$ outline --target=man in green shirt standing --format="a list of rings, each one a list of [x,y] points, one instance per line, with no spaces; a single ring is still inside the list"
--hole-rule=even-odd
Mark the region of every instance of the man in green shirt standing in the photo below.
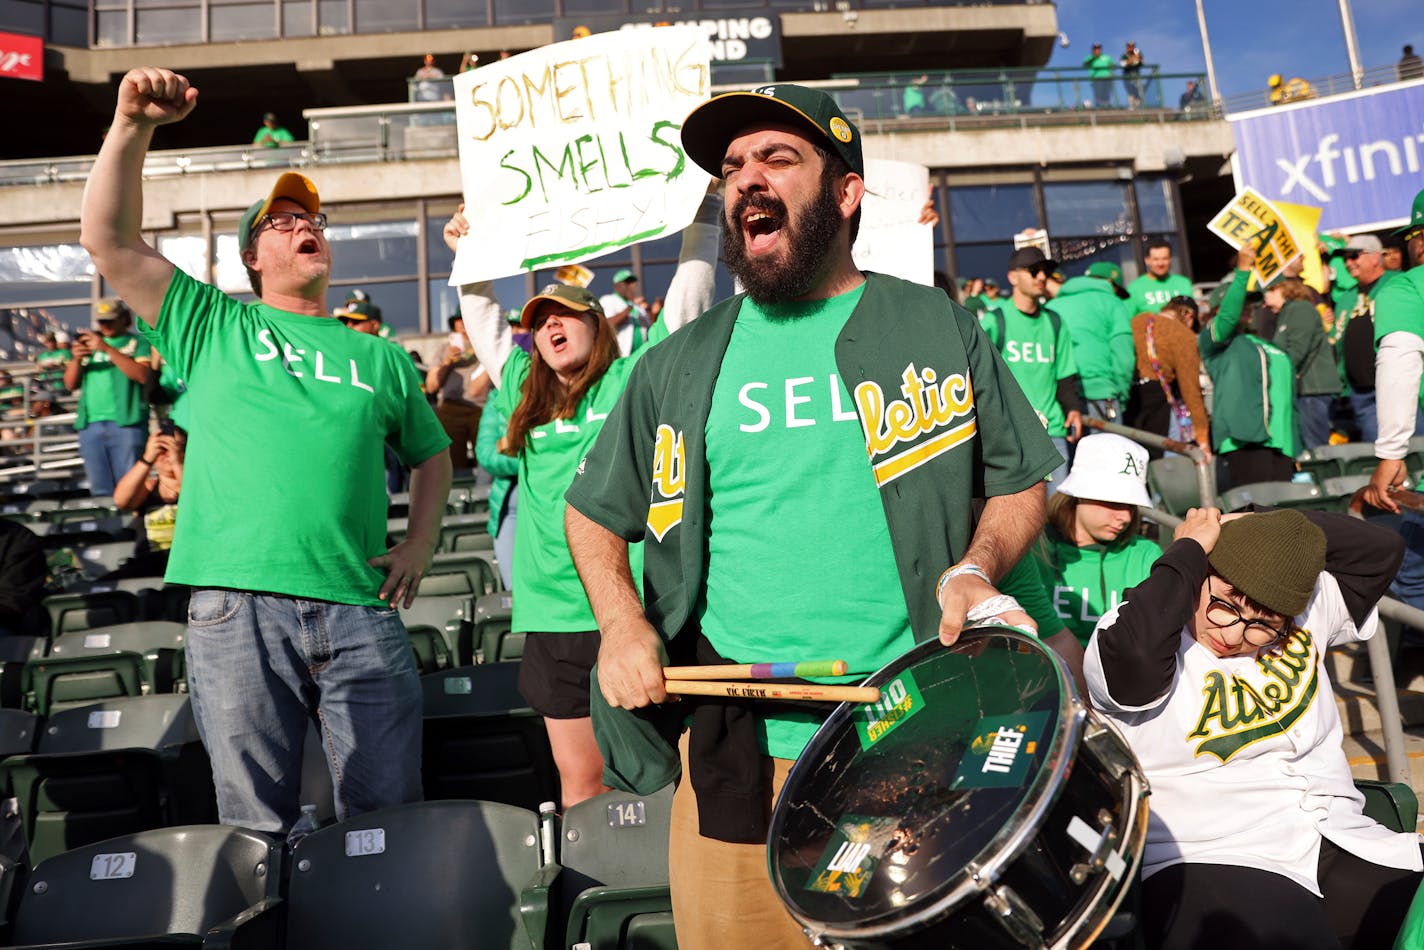
[[[1114,64],[1113,58],[1104,53],[1102,43],[1094,43],[1090,54],[1083,60],[1083,66],[1088,70],[1093,89],[1093,108],[1110,108],[1112,104],[1112,80]]]
[[[291,132],[279,124],[276,114],[268,111],[263,117],[263,123],[254,136],[253,145],[269,148],[277,148],[293,142],[294,138]]]
[[[1079,368],[1087,414],[1110,422],[1120,422],[1135,375],[1136,359],[1131,315],[1120,296],[1121,272],[1115,263],[1100,261],[1089,266],[1083,276],[1067,279],[1047,307],[1059,315],[1071,333],[1075,363]]]
[[[64,371],[64,386],[80,395],[75,426],[91,494],[96,496],[111,495],[117,482],[139,459],[148,438],[149,404],[144,391],[152,372],[149,342],[132,334],[132,315],[124,302],[116,298],[103,298],[94,307],[96,330],[79,330]]]
[[[170,70],[141,66],[122,79],[113,123],[88,180],[81,220],[81,241],[102,273],[146,324],[143,328],[184,382],[191,434],[167,580],[192,586],[187,637],[188,679],[194,715],[212,762],[222,822],[278,833],[296,822],[304,740],[310,722],[319,728],[340,818],[420,798],[421,692],[409,640],[394,605],[410,605],[431,561],[452,477],[446,437],[424,396],[422,381],[405,353],[381,340],[345,329],[325,305],[332,264],[318,193],[305,176],[286,172],[241,218],[237,243],[259,304],[244,304],[184,274],[142,239],[142,165],[156,126],[184,119],[196,105],[199,91]],[[383,446],[389,444],[412,469],[409,533],[403,542],[387,549]]]
[[[1069,445],[1081,435],[1082,423],[1081,384],[1069,328],[1059,315],[1039,305],[1048,277],[1057,265],[1035,246],[1015,250],[1008,262],[1008,280],[1013,293],[981,318],[981,325],[1002,356],[1062,457],[1062,464],[1051,474],[1047,491],[1050,496],[1068,473]]]
[[[1157,313],[1162,307],[1176,296],[1194,297],[1192,281],[1183,275],[1172,273],[1172,248],[1170,243],[1162,239],[1154,239],[1147,244],[1145,255],[1146,273],[1133,281],[1127,287],[1130,315],[1135,316],[1141,313]]]
[[[787,82],[715,98],[694,110],[681,127],[684,150],[695,163],[726,182],[723,259],[746,290],[646,351],[567,492],[566,537],[602,635],[598,671],[602,699],[614,708],[639,709],[668,701],[662,669],[670,654],[685,662],[758,662],[813,655],[845,658],[856,673],[878,668],[919,641],[956,641],[967,618],[1002,615],[1027,624],[1028,616],[999,598],[993,585],[1017,561],[1044,522],[1042,478],[1060,462],[1033,412],[969,314],[940,291],[857,269],[850,254],[865,186],[860,134],[827,94]],[[805,935],[777,897],[766,871],[766,822],[780,786],[821,719],[816,714],[744,702],[700,707],[680,745],[686,770],[674,796],[669,864],[674,920],[682,950],[805,948]],[[750,780],[745,794],[734,793],[715,779],[724,764]],[[629,568],[628,543],[643,541],[642,594]],[[809,569],[813,564],[853,564],[855,573]],[[971,499],[988,498],[982,517],[973,523]],[[736,717],[736,736],[724,734],[725,717]]]

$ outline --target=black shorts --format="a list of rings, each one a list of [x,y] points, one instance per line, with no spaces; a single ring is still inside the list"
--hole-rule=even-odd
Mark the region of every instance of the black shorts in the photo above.
[[[590,671],[597,659],[601,638],[598,630],[562,633],[526,633],[518,679],[519,691],[532,708],[547,718],[560,719],[584,718],[590,716]]]

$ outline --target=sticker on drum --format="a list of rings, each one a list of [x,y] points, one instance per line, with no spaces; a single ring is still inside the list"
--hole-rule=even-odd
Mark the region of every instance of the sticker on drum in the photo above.
[[[1046,711],[981,718],[972,731],[970,740],[951,784],[952,788],[999,788],[1020,786],[1025,782],[1048,720]]]
[[[862,894],[888,846],[895,843],[898,822],[890,819],[847,815],[841,818],[820,860],[812,872],[805,886],[809,890],[855,898]]]
[[[862,750],[866,750],[924,708],[925,702],[911,671],[907,670],[881,688],[880,702],[858,706],[853,715]]]

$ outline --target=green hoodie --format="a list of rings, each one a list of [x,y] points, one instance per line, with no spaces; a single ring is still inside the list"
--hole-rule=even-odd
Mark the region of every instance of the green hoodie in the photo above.
[[[1205,366],[1215,384],[1212,441],[1216,452],[1228,452],[1250,445],[1264,445],[1290,457],[1295,457],[1294,369],[1288,355],[1281,349],[1248,332],[1237,333],[1246,298],[1249,271],[1237,270],[1216,314],[1199,334],[1199,348]]]
[[[1098,620],[1122,601],[1124,593],[1146,579],[1162,550],[1157,544],[1139,535],[1134,535],[1110,545],[1094,544],[1081,547],[1066,539],[1050,526],[1045,531],[1038,561],[1042,585],[1050,590],[1053,609],[1066,627],[1086,646]]]
[[[1136,358],[1131,323],[1132,315],[1109,282],[1095,277],[1081,276],[1066,281],[1055,299],[1048,305],[1069,328],[1075,362],[1078,368],[1084,397],[1091,400],[1114,398],[1126,401],[1135,371]]]

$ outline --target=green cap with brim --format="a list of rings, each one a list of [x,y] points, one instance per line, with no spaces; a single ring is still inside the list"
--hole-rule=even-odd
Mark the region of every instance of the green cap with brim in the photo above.
[[[853,173],[864,177],[864,165],[860,135],[830,95],[819,90],[788,83],[779,83],[759,87],[748,92],[727,93],[713,98],[694,109],[684,121],[681,134],[684,150],[693,161],[716,178],[723,178],[722,166],[728,145],[746,128],[763,124],[789,125],[804,130],[808,137],[841,157]]]
[[[1123,279],[1121,270],[1119,266],[1110,262],[1100,261],[1090,265],[1085,272],[1086,276],[1107,280],[1116,285],[1121,285]]]
[[[1424,190],[1421,190],[1414,198],[1409,223],[1393,232],[1393,236],[1402,237],[1410,234],[1424,227]]]
[[[597,296],[585,288],[555,283],[548,285],[537,295],[529,299],[520,313],[519,325],[528,330],[532,325],[532,321],[540,303],[544,301],[551,301],[576,312],[591,312],[600,317],[605,316]]]
[[[612,275],[612,280],[614,284],[638,280],[632,270],[624,268],[617,271]]]
[[[310,214],[320,211],[320,200],[315,185],[303,175],[295,172],[288,172],[281,175],[267,197],[252,204],[242,216],[238,229],[239,249],[244,250],[248,247],[255,227],[269,211],[275,201],[285,198],[297,203],[306,212]]]
[[[343,313],[338,314],[341,319],[356,322],[367,320],[382,320],[381,309],[367,300],[357,300],[346,307]]]

